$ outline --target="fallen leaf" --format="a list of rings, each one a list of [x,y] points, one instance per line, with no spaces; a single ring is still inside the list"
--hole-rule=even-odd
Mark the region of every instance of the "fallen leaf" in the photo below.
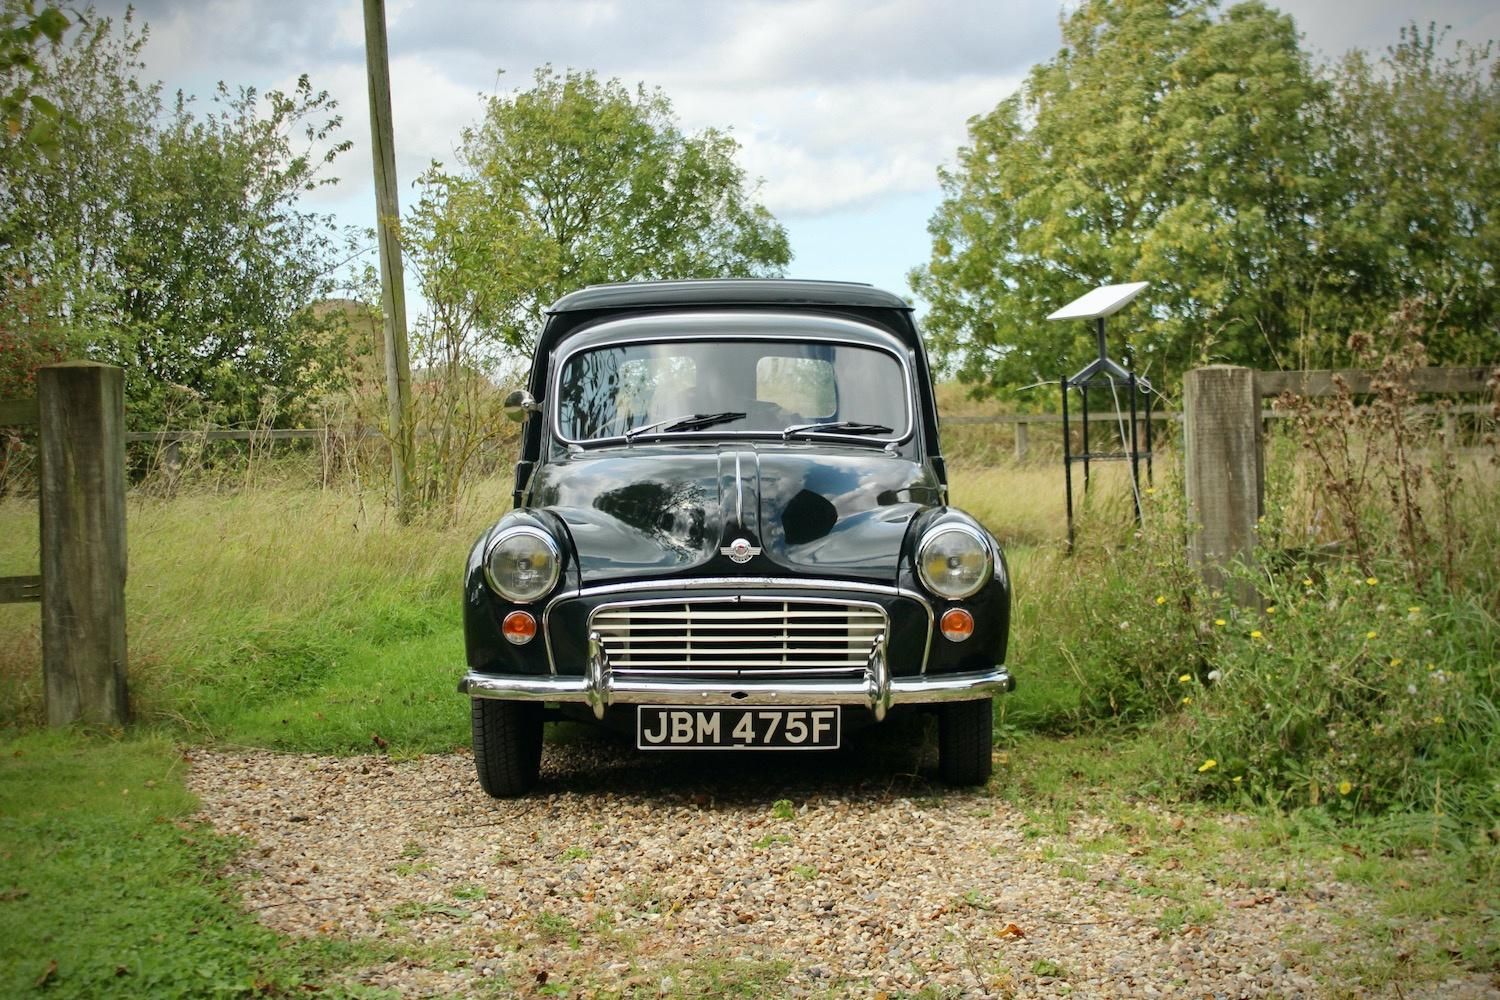
[[[1013,922],[1009,922],[997,932],[999,937],[1004,938],[1024,938],[1025,934],[1019,926]]]
[[[58,963],[56,959],[51,959],[44,970],[34,983],[33,988],[39,989],[55,978],[58,970]]]
[[[1275,899],[1274,894],[1265,894],[1263,895],[1237,900],[1233,900],[1228,904],[1233,908],[1249,908],[1271,902]]]
[[[371,732],[371,740],[380,750],[386,750],[389,745],[388,741],[375,732]]]

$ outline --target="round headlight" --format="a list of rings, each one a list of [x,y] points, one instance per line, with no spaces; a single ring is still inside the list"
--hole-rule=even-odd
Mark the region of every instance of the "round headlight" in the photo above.
[[[491,545],[486,558],[486,574],[490,586],[504,598],[517,603],[531,602],[547,594],[557,582],[560,570],[560,552],[555,541],[543,531],[530,527],[516,527],[503,532]]]
[[[921,582],[937,596],[955,600],[971,596],[987,583],[993,570],[989,547],[977,532],[965,525],[944,525],[929,531],[918,546],[917,567]]]

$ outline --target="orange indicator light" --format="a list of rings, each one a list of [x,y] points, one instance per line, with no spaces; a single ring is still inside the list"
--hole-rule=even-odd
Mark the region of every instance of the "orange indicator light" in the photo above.
[[[522,645],[528,643],[535,637],[537,629],[536,619],[529,613],[524,611],[512,611],[503,619],[502,632],[507,640],[513,644]]]
[[[970,612],[961,608],[952,608],[943,614],[940,623],[940,628],[944,637],[951,641],[958,642],[964,641],[972,635],[974,627],[974,619]]]

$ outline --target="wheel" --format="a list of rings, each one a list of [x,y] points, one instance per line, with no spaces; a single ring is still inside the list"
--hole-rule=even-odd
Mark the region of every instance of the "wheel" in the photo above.
[[[938,757],[939,777],[947,784],[958,786],[984,785],[992,773],[993,721],[993,701],[986,699],[981,701],[956,702],[942,705],[939,710],[939,753]]]
[[[515,797],[529,790],[538,781],[543,739],[542,705],[533,703],[471,698],[471,725],[475,765],[481,788],[492,797]]]

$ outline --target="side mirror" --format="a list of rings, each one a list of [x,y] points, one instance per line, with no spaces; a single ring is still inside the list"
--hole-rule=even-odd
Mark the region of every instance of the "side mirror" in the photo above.
[[[508,417],[514,422],[523,422],[529,413],[540,411],[540,406],[528,390],[524,389],[516,389],[508,393],[503,403],[503,407]]]

